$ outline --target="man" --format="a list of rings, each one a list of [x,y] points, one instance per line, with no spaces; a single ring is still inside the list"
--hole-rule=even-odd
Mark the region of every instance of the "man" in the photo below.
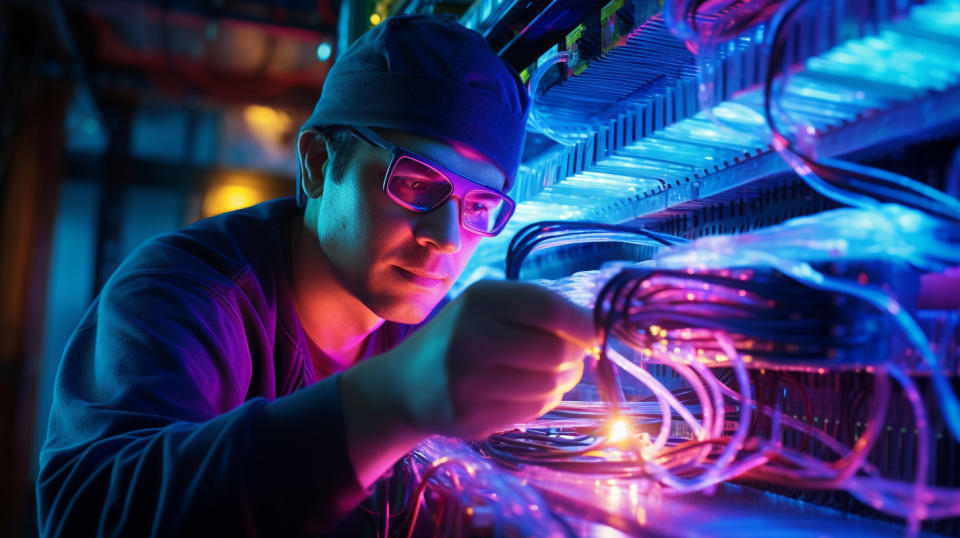
[[[332,68],[315,111],[298,138],[300,188],[297,201],[286,198],[210,219],[143,244],[112,276],[70,340],[61,363],[37,488],[42,535],[299,535],[325,533],[362,500],[376,479],[419,441],[432,434],[481,438],[499,427],[534,418],[552,407],[581,378],[583,349],[567,342],[592,340],[590,314],[543,288],[521,283],[482,282],[472,286],[423,325],[463,269],[482,237],[500,232],[513,207],[507,193],[518,167],[528,100],[522,83],[478,35],[450,21],[419,16],[393,17],[361,38]]]

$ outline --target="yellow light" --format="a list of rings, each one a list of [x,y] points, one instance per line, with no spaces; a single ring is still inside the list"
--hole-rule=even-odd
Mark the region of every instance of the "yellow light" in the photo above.
[[[686,295],[686,299],[689,301],[694,301],[695,299],[695,295],[692,293],[687,293]]]
[[[269,146],[275,146],[282,145],[294,126],[292,117],[284,111],[261,105],[250,105],[244,108],[243,117],[251,134],[260,142]]]
[[[250,185],[229,181],[222,184],[212,186],[204,198],[202,212],[204,218],[251,206],[266,200],[267,196],[259,189]]]
[[[381,16],[377,13],[373,13],[370,17],[370,23],[374,26],[378,25],[382,20]]]
[[[717,353],[714,359],[718,362],[724,362],[728,360],[727,356],[721,353]]]
[[[624,419],[617,419],[612,423],[608,440],[612,443],[618,443],[627,439],[630,435],[630,429],[627,423]]]
[[[658,335],[661,329],[658,325],[651,325],[649,328],[650,333],[655,336]]]
[[[251,126],[272,126],[289,127],[292,123],[292,119],[287,113],[267,106],[257,105],[250,105],[244,108],[244,120]]]

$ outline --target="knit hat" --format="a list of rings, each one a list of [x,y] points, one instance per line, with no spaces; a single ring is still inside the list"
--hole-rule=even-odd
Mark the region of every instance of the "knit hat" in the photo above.
[[[329,71],[313,113],[301,130],[328,125],[355,125],[398,129],[442,140],[466,144],[493,161],[506,175],[505,193],[512,187],[520,163],[529,99],[525,87],[514,69],[498,57],[481,35],[459,24],[454,18],[419,15],[400,15],[389,18],[363,35],[348,48]],[[298,166],[298,201],[305,205],[305,197],[300,186]]]

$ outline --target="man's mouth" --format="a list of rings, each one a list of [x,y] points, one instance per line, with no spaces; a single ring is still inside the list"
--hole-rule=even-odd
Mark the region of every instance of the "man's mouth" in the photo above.
[[[431,289],[443,285],[448,278],[444,275],[433,273],[414,272],[395,265],[393,267],[400,276],[412,283],[421,287]]]

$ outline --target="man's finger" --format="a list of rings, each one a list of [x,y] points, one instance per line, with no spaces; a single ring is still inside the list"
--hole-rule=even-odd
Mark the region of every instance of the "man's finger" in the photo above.
[[[582,360],[578,360],[571,363],[567,363],[559,375],[559,391],[561,394],[565,394],[574,388],[579,382],[581,380],[584,369],[584,363]]]
[[[483,355],[491,363],[514,368],[552,372],[557,372],[566,364],[582,358],[588,354],[581,346],[532,326],[517,324],[496,322],[483,329],[482,338],[478,337],[474,350]]]
[[[492,368],[477,372],[463,382],[467,391],[485,399],[510,402],[542,402],[551,398],[559,391],[566,392],[563,387],[570,382],[571,369],[558,373],[525,370],[512,368]]]
[[[595,337],[592,312],[571,302],[562,296],[545,287],[530,283],[493,281],[480,281],[467,290],[476,296],[475,300],[505,323],[519,324],[537,328],[551,334],[567,338],[575,342],[594,345]]]

